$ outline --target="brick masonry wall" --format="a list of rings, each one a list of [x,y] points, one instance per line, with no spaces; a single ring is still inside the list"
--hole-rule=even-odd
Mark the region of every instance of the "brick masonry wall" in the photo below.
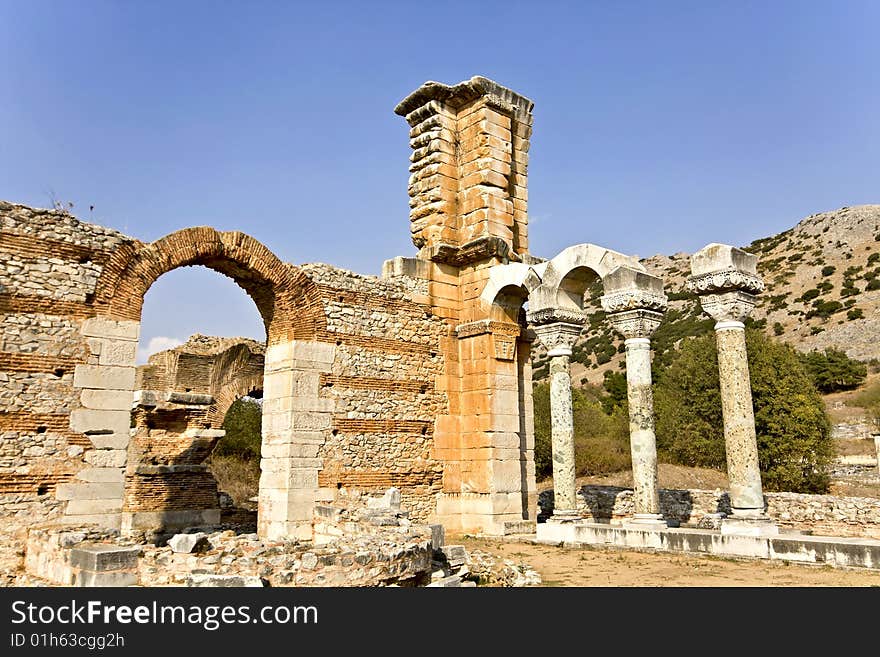
[[[113,250],[132,240],[111,229],[84,223],[65,213],[30,208],[0,201],[0,560],[16,555],[23,545],[24,529],[33,523],[59,517],[67,503],[55,499],[55,487],[72,481],[78,472],[89,466],[83,459],[91,444],[87,436],[70,429],[70,413],[80,407],[79,393],[73,386],[75,365],[88,363],[91,352],[86,338],[80,334],[81,321],[95,314],[92,307],[97,280]]]
[[[439,347],[441,337],[448,332],[445,323],[430,312],[428,307],[412,301],[413,296],[424,295],[426,282],[413,279],[385,280],[364,276],[322,265],[304,265],[303,270],[318,286],[327,319],[326,330],[320,339],[336,342],[336,355],[331,372],[320,375],[321,397],[334,400],[335,409],[332,426],[318,455],[325,461],[319,476],[319,486],[379,493],[391,486],[401,489],[404,505],[418,521],[427,519],[436,510],[436,494],[440,492],[442,467],[433,455],[434,419],[448,410],[446,394],[435,389],[436,379],[443,374],[443,362]]]

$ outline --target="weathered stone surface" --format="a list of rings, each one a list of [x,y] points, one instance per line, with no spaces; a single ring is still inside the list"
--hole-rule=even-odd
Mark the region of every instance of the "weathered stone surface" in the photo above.
[[[177,534],[168,540],[168,544],[174,553],[191,553],[198,550],[200,546],[205,546],[207,543],[206,539],[207,535],[201,531],[196,533]]]
[[[88,543],[80,543],[70,550],[70,563],[72,567],[94,571],[104,571],[133,570],[137,568],[138,560],[142,550],[139,546],[121,546],[110,544]]]

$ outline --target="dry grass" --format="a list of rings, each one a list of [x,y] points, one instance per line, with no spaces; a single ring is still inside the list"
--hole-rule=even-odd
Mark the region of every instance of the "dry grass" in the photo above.
[[[713,490],[717,488],[725,490],[730,486],[726,473],[713,469],[658,463],[658,477],[661,488],[668,489],[690,489]],[[617,486],[629,488],[633,486],[632,470],[628,469],[617,473],[580,477],[576,480],[579,486],[586,485]],[[537,487],[539,491],[552,489],[552,477],[538,483]]]
[[[880,498],[880,484],[875,484],[859,482],[853,482],[837,480],[831,483],[829,494],[842,497],[853,497]]]
[[[835,440],[835,451],[838,456],[865,455],[875,456],[876,450],[873,438],[855,439]]]
[[[234,456],[223,456],[213,455],[210,460],[210,468],[219,485],[220,490],[230,495],[238,507],[245,508],[252,508],[254,504],[249,498],[257,496],[258,492],[260,473],[259,460],[243,460]]]

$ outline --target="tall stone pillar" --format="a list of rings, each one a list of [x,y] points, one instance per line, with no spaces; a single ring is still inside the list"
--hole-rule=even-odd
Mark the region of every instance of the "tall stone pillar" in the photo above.
[[[725,441],[732,513],[722,524],[722,533],[760,535],[778,533],[778,527],[765,515],[746,347],[744,323],[756,304],[756,296],[765,287],[757,272],[757,257],[731,246],[711,243],[691,257],[692,276],[687,280],[689,289],[699,295],[702,309],[717,321],[715,325]]]
[[[652,387],[650,338],[660,324],[667,302],[661,279],[626,267],[619,267],[609,274],[603,282],[605,289],[602,305],[612,326],[625,337],[627,385],[635,512],[631,523],[643,529],[664,529],[667,525],[660,512],[657,458]]]
[[[529,321],[536,323],[534,329],[538,339],[547,348],[550,364],[551,444],[554,493],[554,511],[552,520],[561,521],[575,520],[579,516],[577,505],[574,436],[570,368],[570,359],[573,345],[583,329],[583,321],[571,322],[572,318],[581,320],[580,314],[570,311],[546,310],[530,315]]]

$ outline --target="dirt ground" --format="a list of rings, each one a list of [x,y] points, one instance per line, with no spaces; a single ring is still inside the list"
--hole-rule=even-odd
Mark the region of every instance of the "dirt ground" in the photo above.
[[[871,571],[748,560],[738,560],[708,556],[696,556],[662,553],[649,553],[597,548],[576,549],[467,537],[453,539],[469,549],[478,549],[518,563],[526,563],[542,576],[543,586],[578,587],[843,587],[880,586],[880,571]]]

